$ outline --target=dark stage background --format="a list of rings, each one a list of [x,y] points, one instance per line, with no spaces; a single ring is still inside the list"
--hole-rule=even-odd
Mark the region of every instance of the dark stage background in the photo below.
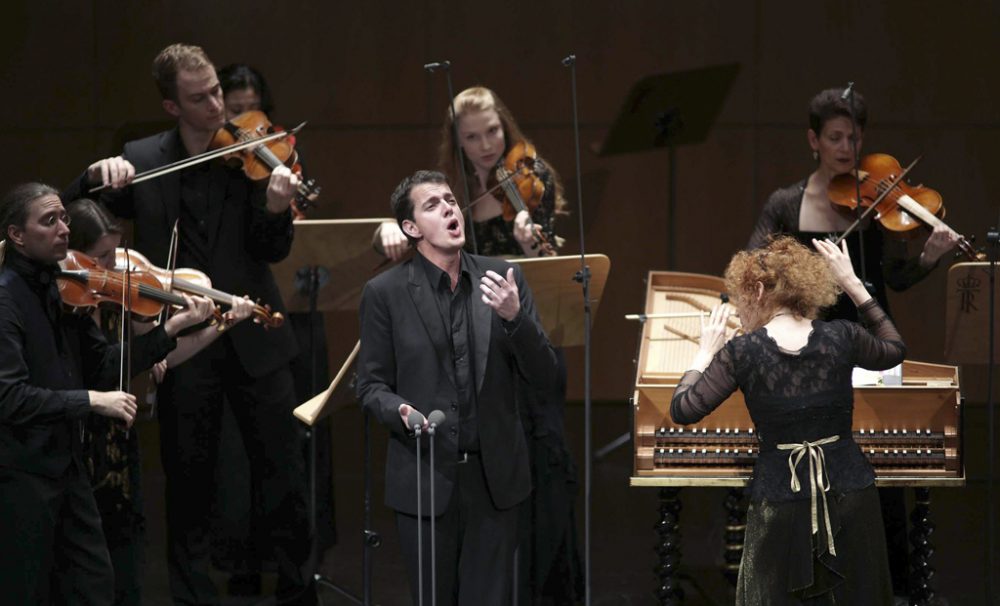
[[[630,385],[637,328],[622,317],[641,308],[647,271],[666,268],[667,151],[602,158],[593,151],[603,139],[631,84],[644,75],[736,62],[742,67],[707,142],[677,150],[676,252],[678,270],[719,275],[732,253],[743,245],[768,192],[806,176],[813,166],[805,137],[808,99],[817,91],[854,80],[870,104],[864,152],[886,151],[905,161],[923,153],[915,178],[943,193],[951,226],[983,241],[986,227],[997,222],[1000,181],[998,162],[1000,19],[997,2],[893,2],[766,0],[727,2],[541,0],[531,3],[423,0],[408,2],[118,2],[91,0],[67,2],[7,2],[0,26],[0,82],[6,92],[0,122],[0,141],[6,149],[0,187],[35,178],[62,186],[95,159],[120,152],[112,143],[121,127],[165,118],[149,73],[153,56],[168,43],[180,41],[202,45],[218,66],[235,61],[251,63],[266,74],[276,99],[278,123],[310,122],[297,139],[325,193],[311,219],[387,216],[389,192],[403,175],[433,164],[447,97],[444,76],[420,69],[428,61],[450,59],[456,90],[480,83],[498,91],[543,154],[561,171],[574,210],[576,193],[569,73],[558,61],[571,51],[577,55],[587,245],[612,259],[611,274],[594,329],[595,444],[627,430]],[[631,456],[622,448],[595,469],[594,591],[597,603],[652,603],[655,491],[626,488]],[[966,404],[967,489],[936,492],[938,585],[955,605],[984,601],[985,373],[982,367],[968,366],[962,375]],[[327,554],[325,568],[334,578],[359,590],[360,414],[353,410],[338,412],[335,463],[340,544]],[[706,596],[691,588],[692,603],[725,603],[726,594],[715,568],[721,561],[722,493],[687,490],[684,516],[686,565]],[[892,296],[892,308],[913,359],[942,363],[945,267],[910,291]],[[149,603],[161,603],[165,593],[155,424],[142,427],[151,529],[147,589]],[[396,604],[401,571],[389,517],[381,506],[381,472],[377,474],[376,510],[387,545],[376,555],[378,601]],[[582,351],[570,351],[569,433],[579,457],[582,452]],[[353,314],[328,317],[331,364],[338,366],[358,334]],[[570,254],[578,244],[575,217],[560,223]]]

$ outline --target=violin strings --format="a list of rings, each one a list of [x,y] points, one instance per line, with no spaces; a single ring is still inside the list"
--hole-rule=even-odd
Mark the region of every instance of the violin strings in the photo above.
[[[172,292],[143,283],[138,283],[137,288],[139,293],[155,300],[159,297],[159,302],[183,307],[185,304],[183,298]],[[255,303],[253,309],[254,314],[268,320],[272,318],[271,312],[261,305]],[[105,276],[106,283],[116,286],[124,286],[125,280],[118,276],[107,274]],[[221,301],[213,299],[218,304],[231,305],[231,300]],[[152,275],[147,272],[137,272],[141,274]],[[224,295],[221,291],[214,291]],[[123,296],[126,289],[123,287]]]

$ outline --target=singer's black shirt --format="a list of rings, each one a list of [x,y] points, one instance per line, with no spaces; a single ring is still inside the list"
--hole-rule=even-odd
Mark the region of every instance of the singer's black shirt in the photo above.
[[[469,305],[472,294],[472,278],[464,254],[462,258],[459,279],[454,290],[452,290],[450,276],[421,255],[416,254],[427,275],[429,282],[434,288],[434,299],[446,329],[450,331],[449,341],[453,363],[447,370],[457,389],[460,421],[458,443],[459,451],[480,451],[476,400],[473,380],[474,358],[474,333],[472,329]]]

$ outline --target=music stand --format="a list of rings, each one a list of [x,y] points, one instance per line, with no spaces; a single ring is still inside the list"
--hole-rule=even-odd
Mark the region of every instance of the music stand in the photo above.
[[[580,267],[580,256],[559,256],[555,257],[525,258],[509,259],[520,266],[526,282],[531,288],[536,308],[541,319],[541,323],[553,346],[565,348],[584,345],[583,309],[579,292],[579,284],[573,280]],[[596,315],[610,268],[610,259],[604,254],[589,254],[584,257],[591,270],[591,286],[590,295],[593,314]]]
[[[983,365],[987,364],[989,341],[989,333],[985,328],[989,323],[989,262],[966,262],[953,265],[948,270],[946,293],[945,328],[945,358],[949,363]],[[1000,349],[1000,334],[994,336],[994,350]],[[994,323],[1000,323],[1000,308],[994,311]]]
[[[705,140],[740,69],[740,64],[726,64],[717,66],[645,76],[632,86],[599,152],[602,156],[643,151],[666,147],[668,151],[667,243],[668,247],[667,270],[675,270],[675,257],[676,163],[675,146],[700,143]]]
[[[993,378],[995,370],[995,353],[1000,345],[1000,331],[995,330],[1000,318],[1000,307],[996,303],[1000,291],[995,276],[998,234],[996,228],[991,228],[987,234],[988,262],[969,262],[956,264],[949,268],[947,282],[945,328],[945,356],[948,361],[961,364],[985,365],[987,374],[987,451],[988,462],[986,511],[987,521],[986,588],[987,600],[993,602],[993,576],[995,549],[994,493],[995,475],[995,441],[996,429]]]
[[[288,312],[310,312],[309,271],[315,267],[318,280],[316,311],[357,311],[360,301],[360,295],[365,283],[383,267],[385,259],[372,249],[373,234],[381,223],[395,220],[388,218],[365,218],[334,220],[303,220],[294,222],[295,235],[289,255],[281,262],[271,267]]]
[[[378,225],[391,219],[373,218],[336,220],[306,220],[294,222],[296,232],[290,253],[283,261],[272,266],[272,271],[289,312],[308,312],[310,319],[309,355],[311,374],[315,374],[314,318],[319,311],[357,311],[364,284],[380,270],[391,266],[372,250],[372,237]],[[315,581],[338,592],[355,603],[369,605],[371,598],[370,549],[380,546],[380,536],[370,529],[370,450],[368,413],[364,414],[365,484],[365,524],[362,568],[364,596],[360,599],[317,573],[316,474],[317,460],[315,423],[334,410],[343,408],[353,403],[353,366],[359,347],[358,343],[328,388],[295,409],[295,416],[309,427],[310,459],[310,528],[313,539],[311,561]]]

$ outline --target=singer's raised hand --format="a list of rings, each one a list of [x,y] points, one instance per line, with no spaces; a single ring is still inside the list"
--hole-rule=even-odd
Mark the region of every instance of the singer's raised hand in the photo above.
[[[491,270],[487,271],[481,280],[480,288],[483,293],[482,298],[483,302],[496,311],[501,318],[508,321],[514,320],[520,309],[520,302],[518,288],[515,280],[513,267],[509,267],[506,278]]]

